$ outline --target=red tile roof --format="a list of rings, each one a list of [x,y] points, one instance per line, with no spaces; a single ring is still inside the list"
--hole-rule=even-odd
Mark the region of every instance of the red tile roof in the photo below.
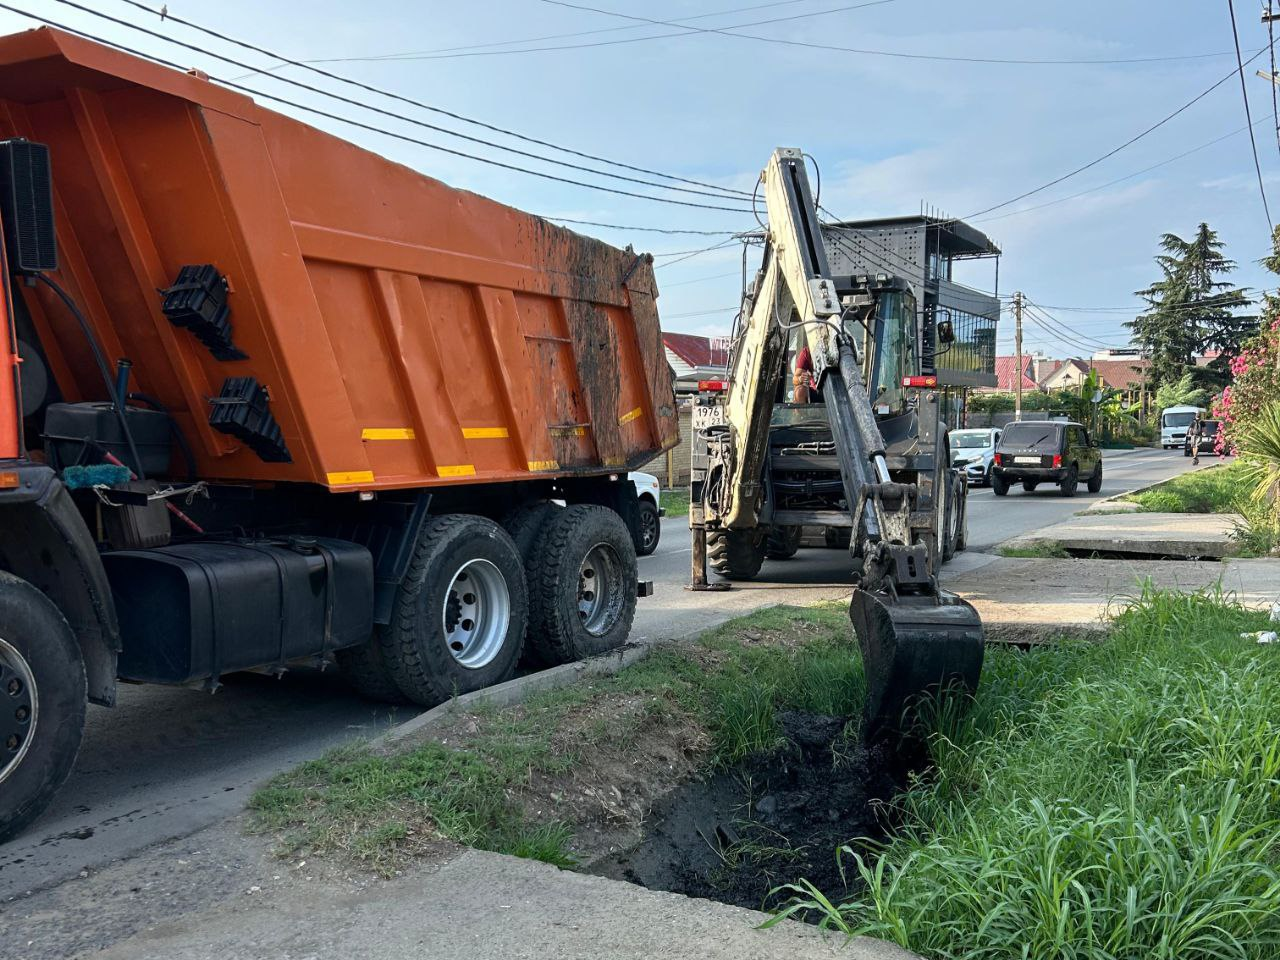
[[[684,361],[694,367],[723,366],[727,362],[726,351],[718,346],[713,351],[711,338],[697,335],[667,332],[663,332],[662,337],[664,345]]]
[[[998,382],[996,389],[1004,391],[1011,391],[1016,389],[1016,380],[1018,365],[1018,359],[1016,355],[1010,356],[999,356],[995,357],[996,374]],[[1031,375],[1032,369],[1032,358],[1028,355],[1024,355],[1022,371],[1022,389],[1035,389],[1037,385]]]
[[[1149,360],[1135,357],[1131,358],[1111,360],[1095,360],[1090,363],[1107,387],[1120,390],[1131,390],[1140,387],[1143,379],[1143,372],[1150,364]]]

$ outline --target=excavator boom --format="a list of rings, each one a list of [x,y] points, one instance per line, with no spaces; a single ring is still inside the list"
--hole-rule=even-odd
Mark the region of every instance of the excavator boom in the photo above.
[[[948,684],[976,688],[983,655],[982,623],[971,605],[938,587],[939,546],[938,513],[926,501],[944,494],[949,467],[945,457],[933,457],[930,475],[893,476],[863,373],[868,357],[858,355],[853,303],[843,302],[829,268],[822,232],[801,151],[791,148],[776,149],[761,177],[769,224],[762,267],[742,306],[741,326],[734,340],[727,393],[723,400],[723,422],[706,429],[706,480],[696,487],[691,517],[695,543],[695,583],[706,578],[696,567],[704,556],[707,529],[741,537],[759,527],[771,415],[790,333],[799,327],[808,345],[835,446],[846,503],[851,516],[850,552],[859,564],[850,615],[860,643],[868,685],[867,716],[869,730],[898,726],[911,699]],[[937,398],[930,394],[917,399],[918,440],[936,442]],[[865,338],[865,350],[881,349],[874,336]]]

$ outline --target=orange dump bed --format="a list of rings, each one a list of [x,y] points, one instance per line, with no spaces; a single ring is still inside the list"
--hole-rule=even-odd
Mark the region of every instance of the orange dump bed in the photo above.
[[[173,71],[58,31],[42,29],[0,38],[0,138],[23,137],[50,146],[61,269],[54,276],[80,303],[110,358],[131,358],[135,388],[165,402],[190,440],[203,478],[311,482],[337,489],[399,488],[605,471],[638,465],[677,441],[676,411],[660,336],[654,276],[648,260],[474,194],[459,191],[194,76]],[[193,334],[166,319],[157,290],[173,284],[182,265],[211,264],[227,278],[234,343],[248,359],[220,360]],[[64,400],[105,399],[105,389],[74,320],[42,285],[22,290]],[[231,377],[252,377],[265,388],[291,461],[267,463],[238,439],[210,426],[211,401]]]

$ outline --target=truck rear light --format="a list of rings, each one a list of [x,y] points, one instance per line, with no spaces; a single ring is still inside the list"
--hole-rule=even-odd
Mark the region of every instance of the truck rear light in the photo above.
[[[938,379],[936,375],[922,375],[920,376],[907,376],[902,379],[902,386],[909,388],[930,388],[938,386]]]
[[[1053,468],[1060,468],[1062,465],[1062,458],[1061,454],[1054,454],[1052,464]]]
[[[699,391],[720,392],[727,390],[728,384],[727,380],[699,380],[697,386]]]
[[[4,471],[0,473],[0,489],[13,489],[20,486],[20,476],[17,472],[11,471]]]

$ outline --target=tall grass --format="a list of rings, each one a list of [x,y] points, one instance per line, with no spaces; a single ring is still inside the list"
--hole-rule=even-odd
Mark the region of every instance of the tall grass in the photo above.
[[[842,853],[844,866],[861,880],[861,892],[846,902],[834,902],[801,881],[789,912],[811,913],[825,925],[850,933],[884,937],[929,957],[1112,960],[1116,958],[1260,958],[1280,955],[1280,876],[1276,869],[1280,819],[1280,652],[1240,639],[1240,631],[1260,628],[1263,616],[1243,609],[1216,590],[1182,595],[1147,588],[1116,618],[1111,640],[1104,644],[1077,642],[1025,653],[995,652],[989,656],[977,702],[968,714],[939,713],[929,744],[937,769],[899,800],[904,829],[883,848],[852,845]]]

